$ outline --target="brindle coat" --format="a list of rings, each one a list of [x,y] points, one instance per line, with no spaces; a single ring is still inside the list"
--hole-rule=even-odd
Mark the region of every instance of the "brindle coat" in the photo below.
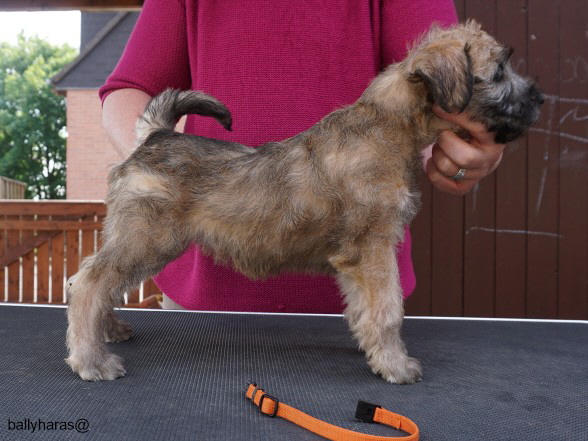
[[[308,130],[282,142],[273,142],[254,149],[235,143],[173,132],[176,118],[189,112],[213,117],[230,130],[231,118],[228,110],[217,100],[200,92],[168,90],[151,101],[137,124],[138,146],[127,160],[113,169],[109,177],[108,211],[103,232],[104,246],[93,256],[87,258],[69,286],[68,365],[85,380],[113,379],[126,374],[120,358],[106,350],[105,342],[129,339],[131,327],[118,320],[111,307],[121,302],[122,294],[162,269],[192,243],[251,278],[264,278],[285,271],[302,271],[335,274],[345,297],[347,320],[373,371],[392,383],[413,383],[422,377],[419,362],[408,356],[400,336],[403,308],[395,248],[419,206],[417,179],[421,165],[421,149],[434,142],[442,129],[457,129],[435,117],[430,108],[435,102],[447,110],[465,111],[474,119],[484,122],[503,141],[515,139],[537,118],[541,95],[533,84],[517,75],[508,64],[509,51],[480,29],[476,23],[470,22],[445,30],[433,28],[402,62],[389,67],[375,79],[356,103],[332,113]]]

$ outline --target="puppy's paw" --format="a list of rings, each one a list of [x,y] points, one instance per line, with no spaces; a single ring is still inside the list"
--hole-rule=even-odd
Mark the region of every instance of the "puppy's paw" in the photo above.
[[[100,355],[93,354],[85,359],[71,355],[64,361],[71,367],[74,372],[78,373],[83,380],[89,381],[113,380],[125,375],[126,371],[123,366],[123,362],[122,358],[114,354],[105,352]]]
[[[133,334],[131,326],[127,323],[115,318],[105,325],[104,334],[105,342],[121,342],[129,339]]]
[[[377,360],[374,358],[369,361],[369,364],[373,372],[380,376],[390,383],[401,384],[412,384],[421,380],[422,376],[422,369],[418,360],[403,354],[398,354],[391,359],[388,357],[382,357],[382,359]]]

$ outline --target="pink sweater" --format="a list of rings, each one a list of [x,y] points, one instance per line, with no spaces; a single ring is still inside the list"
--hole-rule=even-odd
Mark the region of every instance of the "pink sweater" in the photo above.
[[[373,78],[383,67],[404,57],[408,46],[435,21],[445,25],[456,22],[453,0],[335,0],[320,2],[281,0],[242,0],[229,2],[213,0],[147,0],[132,35],[116,68],[99,92],[103,100],[110,91],[123,88],[137,88],[153,96],[169,87],[201,90],[219,98],[233,114],[233,132],[227,132],[214,120],[191,115],[187,120],[185,132],[257,146],[268,141],[284,139],[308,128],[334,109],[354,102]],[[262,281],[251,281],[227,267],[217,265],[193,246],[154,278],[160,289],[176,302],[189,309],[278,312],[340,313],[344,307],[334,279],[325,276],[288,274]],[[414,290],[415,282],[410,253],[410,236],[408,229],[404,242],[397,250],[403,290],[406,297]]]

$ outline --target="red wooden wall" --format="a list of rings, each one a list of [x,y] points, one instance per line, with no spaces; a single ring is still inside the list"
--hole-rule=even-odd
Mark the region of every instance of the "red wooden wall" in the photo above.
[[[418,284],[417,290],[407,303],[407,313],[413,315],[478,316],[588,319],[588,2],[584,0],[455,0],[460,19],[475,18],[492,34],[516,50],[511,60],[518,72],[535,78],[546,95],[540,120],[530,131],[527,137],[508,146],[501,165],[495,174],[487,178],[470,194],[463,198],[443,194],[423,182],[423,208],[413,226],[414,255]]]

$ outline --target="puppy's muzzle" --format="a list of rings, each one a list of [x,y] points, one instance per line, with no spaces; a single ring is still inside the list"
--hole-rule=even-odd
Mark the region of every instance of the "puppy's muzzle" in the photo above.
[[[543,104],[544,102],[544,96],[543,94],[537,86],[534,83],[530,85],[528,92],[528,97],[531,102],[538,106]]]

